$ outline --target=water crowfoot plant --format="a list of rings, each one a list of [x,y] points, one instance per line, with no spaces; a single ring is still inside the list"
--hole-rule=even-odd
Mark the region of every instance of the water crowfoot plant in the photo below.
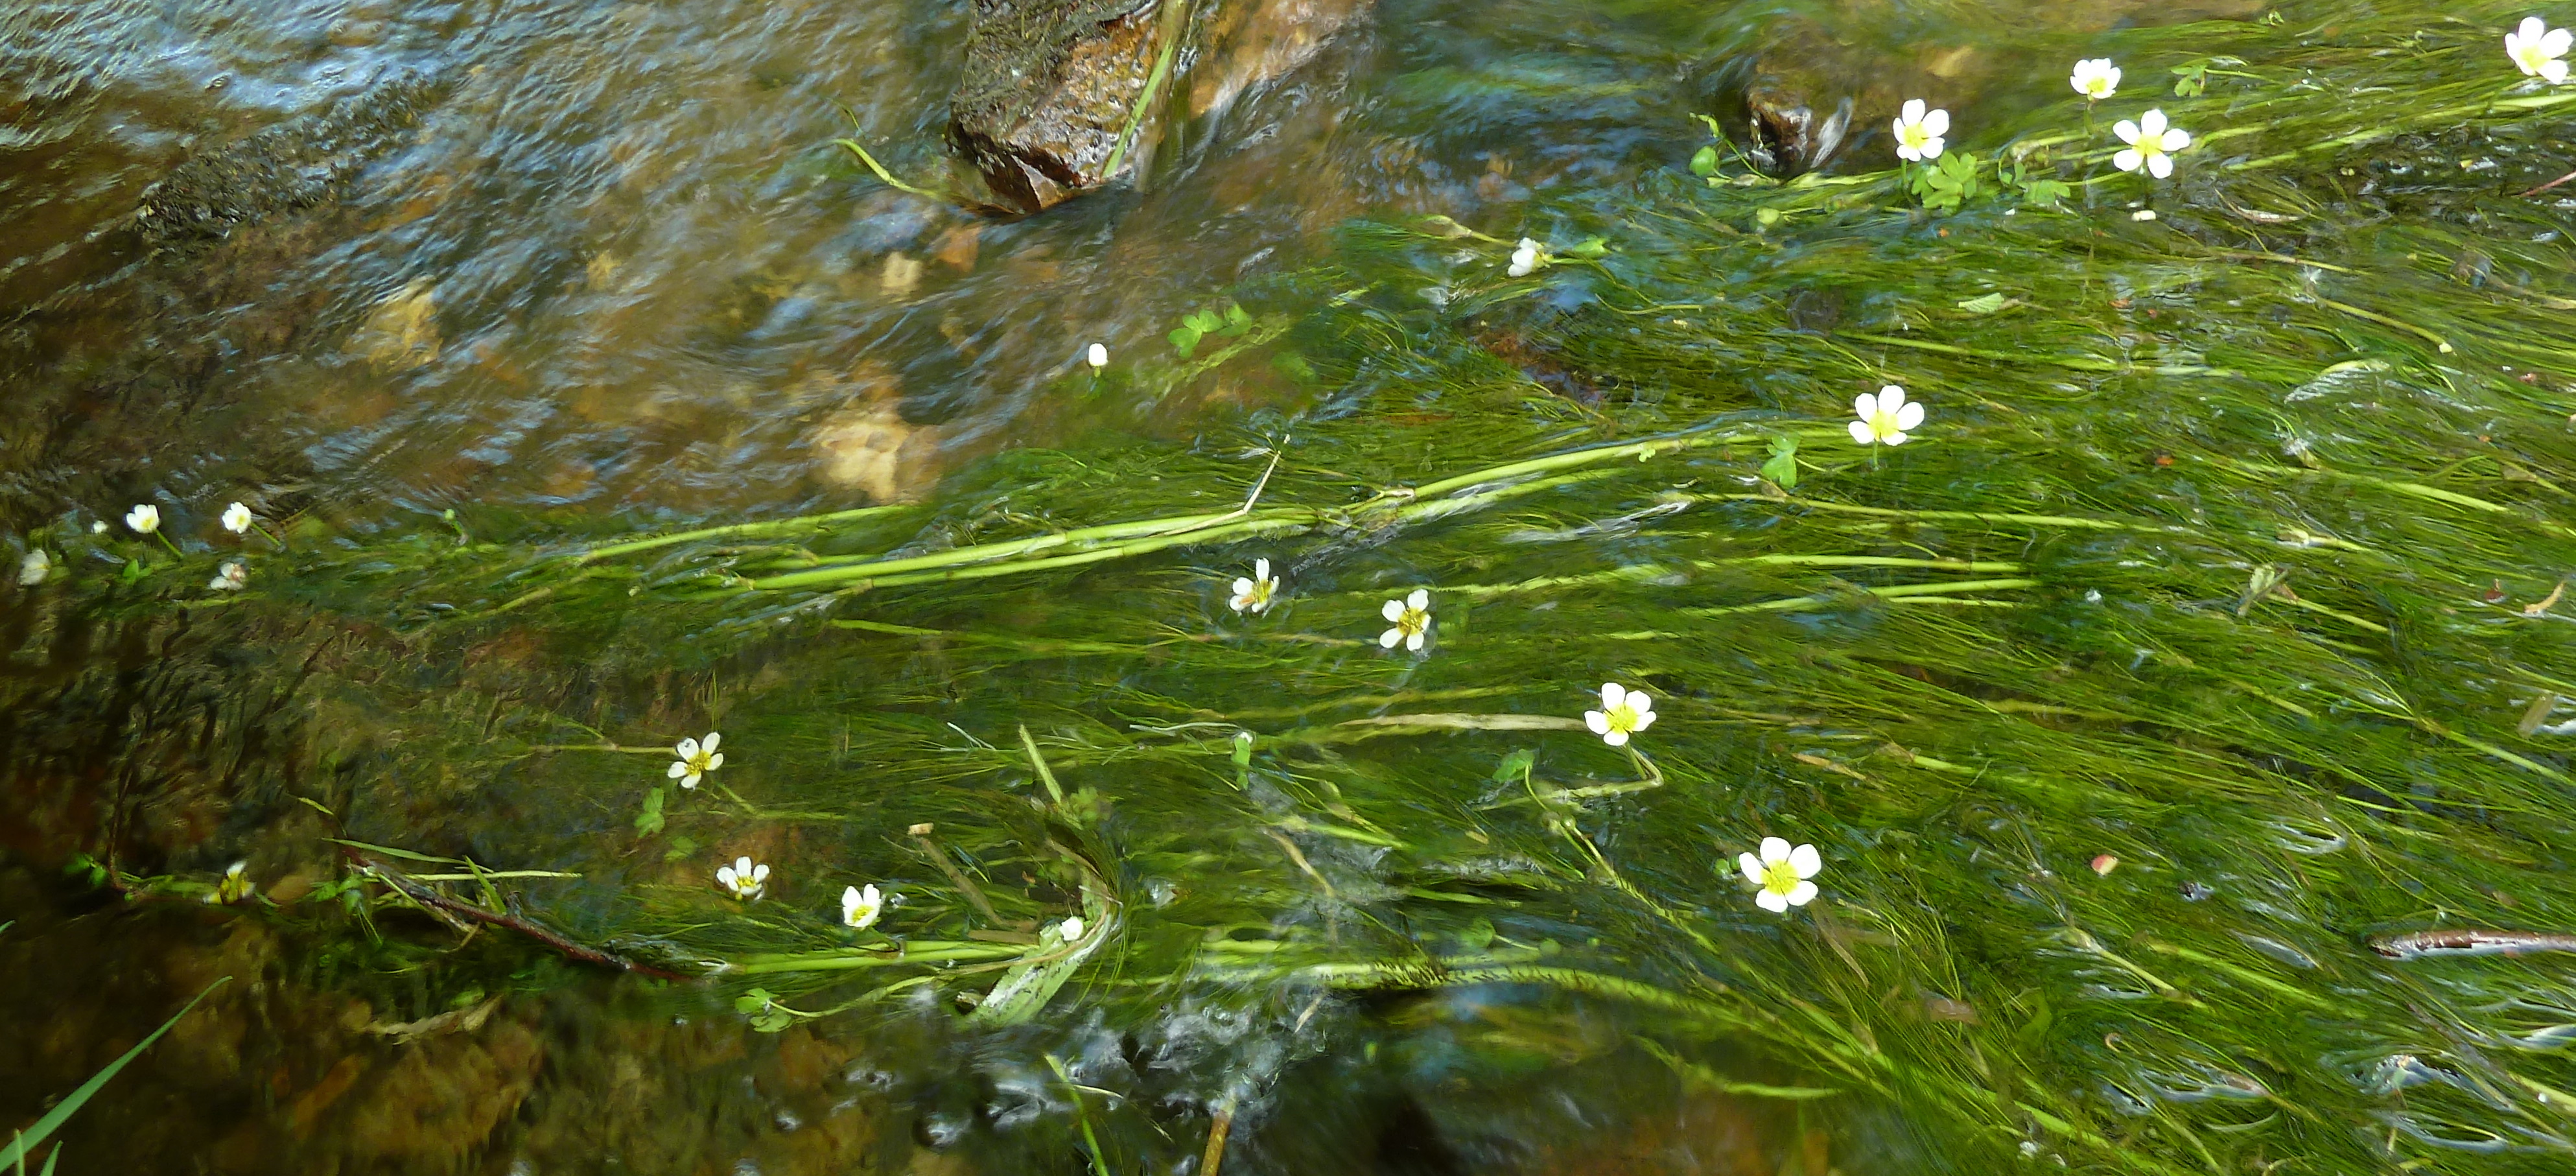
[[[2525,17],[2517,29],[2506,34],[2505,47],[2508,56],[2525,76],[2537,77],[2553,85],[2565,83],[2571,74],[2566,57],[2576,36],[2566,28],[2551,29],[2540,16]]]
[[[2070,77],[2070,86],[2091,103],[2110,98],[2116,94],[2123,73],[2110,58],[2080,59],[2073,68]]]
[[[1943,153],[1945,136],[1950,126],[1950,117],[1946,109],[1928,109],[1923,99],[1909,99],[1903,105],[1893,125],[1897,156],[1908,162],[1919,163],[1936,159]]]
[[[2157,180],[2169,177],[2173,169],[2172,154],[2188,147],[2193,138],[2181,129],[2169,126],[2166,115],[2159,109],[2150,109],[2136,121],[2122,120],[2115,125],[2114,134],[2128,146],[2114,156],[2114,166],[2124,172],[2136,172],[2142,168]]]
[[[1650,727],[1656,718],[1650,696],[1643,692],[1631,692],[1618,682],[1603,683],[1600,693],[1603,709],[1586,712],[1584,718],[1589,729],[1612,747],[1625,747],[1631,736]]]
[[[43,583],[50,573],[52,565],[51,556],[44,550],[40,548],[29,551],[22,559],[18,574],[18,583],[23,587],[32,587]]]
[[[710,731],[703,741],[686,737],[673,749],[677,759],[668,769],[667,777],[678,781],[683,789],[695,789],[706,774],[715,771],[723,765],[724,757],[718,750],[721,739],[720,733]]]
[[[1408,651],[1418,652],[1423,649],[1430,624],[1430,603],[1427,590],[1417,588],[1407,598],[1385,601],[1381,615],[1392,625],[1380,635],[1379,642],[1383,648],[1393,649],[1401,643]]]
[[[1821,871],[1821,856],[1812,844],[1791,845],[1786,839],[1775,837],[1765,837],[1759,848],[1759,856],[1751,852],[1739,854],[1738,864],[1745,877],[1760,888],[1755,897],[1756,904],[1775,913],[1784,913],[1792,907],[1805,905],[1818,895],[1818,887],[1810,880]]]
[[[1085,353],[1085,362],[1095,371],[1105,368],[1109,360],[1109,356],[1105,345],[1095,342],[1088,346]]]
[[[245,566],[237,561],[227,561],[221,565],[217,574],[208,582],[208,589],[218,591],[238,591],[246,585],[247,572]]]
[[[854,930],[865,930],[874,926],[882,915],[884,900],[880,890],[873,882],[863,887],[846,887],[841,899],[841,919],[844,925]]]
[[[185,557],[169,537],[160,531],[161,519],[157,506],[150,504],[137,504],[128,511],[124,520],[129,528],[138,534],[153,536],[159,539],[174,556]],[[100,531],[105,530],[103,522],[93,530]]]
[[[1854,413],[1857,419],[1847,424],[1847,430],[1855,442],[1864,445],[1896,445],[1904,443],[1912,430],[1920,426],[1926,414],[1921,403],[1909,402],[1902,387],[1891,384],[1882,387],[1878,393],[1862,393],[1854,399]]]
[[[1252,576],[1235,579],[1228,605],[1237,613],[1265,613],[1271,605],[1280,583],[1272,574],[1270,561],[1266,558],[1258,558]]]
[[[253,514],[243,502],[235,501],[225,508],[220,517],[221,525],[228,531],[236,535],[246,534],[253,522]]]
[[[740,856],[733,863],[720,866],[715,873],[719,887],[738,900],[748,902],[759,900],[765,892],[765,882],[771,871],[766,863],[756,863],[747,856]]]
[[[1544,258],[1540,245],[1532,238],[1524,237],[1519,240],[1509,259],[1507,275],[1514,278],[1526,277],[1544,264]]]

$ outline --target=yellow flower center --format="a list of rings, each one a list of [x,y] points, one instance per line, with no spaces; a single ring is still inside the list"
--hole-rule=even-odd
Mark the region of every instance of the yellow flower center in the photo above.
[[[1605,716],[1609,729],[1614,732],[1631,732],[1637,731],[1638,713],[1632,705],[1623,703],[1618,706],[1608,709]]]
[[[710,762],[714,753],[701,749],[687,758],[685,762],[690,772],[696,774],[703,774],[710,770]]]
[[[1765,863],[1763,885],[1765,890],[1785,897],[1794,891],[1801,881],[1794,866],[1787,860]]]
[[[1270,601],[1276,585],[1276,580],[1255,580],[1245,594],[1247,606],[1256,609],[1266,607]]]
[[[1897,412],[1881,410],[1872,413],[1867,422],[1873,434],[1882,440],[1902,431]]]
[[[1427,629],[1428,619],[1427,610],[1406,607],[1400,614],[1394,624],[1397,629],[1408,637],[1421,634]]]
[[[1906,123],[1901,131],[1901,139],[1907,147],[1919,150],[1926,146],[1932,138],[1920,123]]]

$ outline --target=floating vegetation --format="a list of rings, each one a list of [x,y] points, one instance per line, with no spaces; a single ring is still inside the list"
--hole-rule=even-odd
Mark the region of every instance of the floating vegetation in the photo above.
[[[1986,1168],[2033,1160],[2117,1171],[2564,1171],[2576,1012],[2569,758],[2558,699],[2576,698],[2576,634],[2559,602],[2576,554],[2576,255],[2562,197],[2529,186],[2564,164],[2576,91],[2546,86],[2548,31],[2493,58],[2503,9],[2475,4],[2436,20],[2374,15],[2117,32],[2097,47],[2178,89],[2106,136],[2077,128],[2121,86],[2110,57],[2087,59],[2045,109],[1971,129],[1914,106],[1893,130],[1913,160],[1969,160],[1936,216],[1896,171],[1773,182],[1712,150],[1590,205],[1545,209],[1582,248],[1438,218],[1353,224],[1334,263],[1253,289],[1223,356],[1136,362],[1144,383],[1295,352],[1332,390],[1294,419],[1258,412],[1218,441],[1004,453],[955,476],[935,500],[630,535],[471,509],[405,536],[303,515],[252,580],[205,600],[210,549],[145,566],[139,540],[60,524],[31,542],[63,558],[25,588],[45,607],[166,637],[172,662],[252,645],[286,651],[238,674],[292,682],[329,778],[252,781],[331,813],[339,836],[461,853],[465,881],[401,881],[370,857],[364,911],[470,907],[576,961],[688,977],[766,1031],[837,1017],[932,1017],[1055,1062],[1058,1085],[1115,1092],[1051,1126],[1106,1170],[1199,1153],[1316,1038],[1373,1031],[1357,992],[1461,991],[1619,1024],[1618,1045],[1713,1090],[1913,1123],[1921,1139],[1838,1141]],[[1146,1034],[1181,1006],[1232,1009],[1245,1028],[1185,1064],[1084,1062],[1062,1044],[1093,1025]],[[107,687],[88,679],[10,699],[67,716]],[[508,858],[517,892],[552,923],[517,915],[487,862]],[[108,883],[146,897],[179,884],[107,867]],[[1601,392],[1577,401],[1533,376],[1543,363]],[[2138,168],[2163,181],[2154,211],[2125,204]],[[719,722],[752,755],[716,775]],[[399,747],[365,732],[399,714]]]

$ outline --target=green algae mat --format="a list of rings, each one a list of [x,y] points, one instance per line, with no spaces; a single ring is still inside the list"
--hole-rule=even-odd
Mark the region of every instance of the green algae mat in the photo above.
[[[32,535],[7,622],[14,662],[11,739],[88,763],[84,869],[139,901],[223,900],[378,968],[434,969],[443,920],[563,964],[523,984],[604,967],[667,1003],[773,1030],[923,1020],[1030,1075],[1033,1151],[1092,1172],[1178,1170],[1253,1145],[1263,1105],[1293,1072],[1363,1055],[1423,998],[1505,1009],[1445,1048],[1505,1069],[1616,1054],[1826,1133],[1841,1171],[2564,1173],[2576,1156],[2576,887],[2569,860],[2576,708],[2576,207],[2576,86],[2554,85],[2516,7],[2288,6],[2262,20],[2105,34],[2081,47],[2120,66],[2120,82],[2002,117],[1963,107],[1879,137],[1850,173],[1773,181],[1701,127],[1663,173],[1504,225],[1402,217],[1346,225],[1330,264],[1210,297],[1161,352],[1077,367],[1048,396],[1143,402],[1224,377],[1305,391],[1178,444],[1117,438],[988,458],[919,503],[627,533],[606,520],[463,509],[423,527],[362,525],[361,503],[147,538],[110,502]],[[219,797],[248,881],[119,861],[116,837],[157,788]],[[259,722],[295,750],[206,761],[206,732]],[[87,744],[92,715],[161,715],[140,744]]]

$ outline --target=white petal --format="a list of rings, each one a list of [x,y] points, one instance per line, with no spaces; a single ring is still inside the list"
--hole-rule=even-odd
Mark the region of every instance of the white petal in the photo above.
[[[1944,140],[1940,137],[1936,136],[1926,140],[1920,150],[1921,157],[1925,159],[1938,158],[1944,151]]]
[[[1755,900],[1760,907],[1775,913],[1785,913],[1789,907],[1787,898],[1766,888],[1756,894]]]
[[[1427,611],[1430,600],[1426,589],[1416,589],[1410,595],[1407,602],[1410,608],[1417,611]]]
[[[2576,32],[2563,28],[2548,31],[2539,41],[2540,52],[2545,57],[2558,57],[2566,55],[2572,47],[2576,47]]]
[[[1764,870],[1762,861],[1751,852],[1739,854],[1739,866],[1747,880],[1758,885],[1763,881]]]
[[[720,753],[709,755],[705,770],[713,770],[723,766],[725,757]]]
[[[1266,580],[1271,577],[1271,563],[1266,557],[1256,559],[1255,574],[1255,579]]]
[[[2116,168],[2124,173],[2137,171],[2143,161],[2142,153],[2134,149],[2124,149],[2115,155],[2113,161]]]
[[[1909,431],[1919,427],[1924,419],[1925,409],[1920,403],[1908,403],[1896,412],[1896,418],[1899,429]]]
[[[1879,393],[1877,405],[1878,411],[1888,413],[1897,412],[1906,402],[1906,395],[1903,387],[1891,384],[1883,386]]]
[[[753,864],[752,860],[746,856],[740,856],[735,863],[736,874],[747,876],[751,871]]]
[[[1876,438],[1870,427],[1859,421],[1854,421],[1847,424],[1847,429],[1856,442],[1865,445],[1873,443]]]
[[[1895,151],[1901,159],[1908,161],[1920,161],[1922,157],[1921,153],[1913,147],[1901,143]]]
[[[1658,716],[1650,710],[1641,709],[1638,713],[1633,729],[1641,732],[1651,726]]]
[[[693,758],[698,754],[698,742],[693,738],[684,738],[674,747],[675,755],[681,759],[685,760]]]
[[[1812,882],[1801,881],[1785,897],[1785,904],[1792,906],[1802,906],[1813,900],[1818,894],[1818,887]]]
[[[1920,123],[1925,119],[1926,103],[1920,99],[1909,99],[1903,104],[1900,114],[1900,121],[1907,123]]]
[[[1883,443],[1890,446],[1905,444],[1910,438],[1908,433],[1898,429],[1887,434],[1882,439]]]
[[[1791,843],[1780,837],[1773,836],[1764,838],[1760,845],[1759,850],[1762,860],[1766,863],[1777,863],[1787,859],[1792,851]]]
[[[1424,633],[1416,633],[1409,636],[1406,641],[1406,647],[1409,652],[1419,652],[1424,648],[1426,637]]]
[[[1788,860],[1798,877],[1802,879],[1814,877],[1821,869],[1820,855],[1812,844],[1800,844],[1788,855]]]
[[[2114,129],[2114,133],[2117,138],[2124,143],[2134,144],[2140,136],[2140,126],[2135,122],[2126,119],[2116,122]]]
[[[1614,682],[1606,682],[1601,686],[1600,695],[1605,710],[1612,710],[1617,708],[1625,698],[1627,693],[1623,686]]]
[[[1612,747],[1621,747],[1627,744],[1630,737],[1627,732],[1611,731],[1603,736],[1605,743]]]
[[[765,863],[754,866],[752,875],[755,882],[764,882],[770,872],[770,868]]]
[[[2539,72],[2540,77],[2554,85],[2565,83],[2569,76],[2569,63],[2562,59],[2552,59],[2543,63]]]
[[[668,778],[676,779],[689,774],[689,765],[683,761],[676,761],[669,766]]]
[[[701,743],[701,750],[710,753],[715,752],[720,745],[721,735],[715,732],[710,732]]]
[[[2151,139],[2159,138],[2168,126],[2167,118],[2160,109],[2151,109],[2141,116],[2138,123],[2140,137]]]
[[[1238,609],[1242,607],[1242,601],[1246,601],[1251,597],[1255,582],[1249,578],[1237,578],[1232,585],[1232,590]]]
[[[1923,129],[1936,140],[1945,135],[1950,125],[1950,117],[1946,109],[1932,109],[1922,120]],[[1933,152],[1937,155],[1937,149]]]
[[[1585,716],[1585,721],[1589,729],[1596,735],[1606,735],[1609,731],[1609,723],[1605,713],[1598,711],[1586,711]]]
[[[1392,649],[1405,639],[1403,632],[1399,629],[1390,628],[1381,634],[1380,643],[1383,648]]]
[[[861,895],[859,889],[855,886],[847,886],[841,899],[843,907],[845,911],[853,910],[861,904]]]
[[[2190,146],[2192,138],[2188,132],[2175,128],[2167,131],[2163,139],[2163,146],[2168,153],[2177,152]]]
[[[1404,612],[1404,603],[1399,600],[1388,600],[1382,607],[1381,611],[1383,619],[1392,622],[1399,620]]]
[[[692,790],[698,786],[702,779],[702,775],[695,771],[688,771],[680,780],[680,784],[683,789]]]
[[[1865,420],[1878,412],[1878,395],[1873,393],[1863,393],[1856,396],[1853,404],[1854,416]]]
[[[1624,699],[1637,714],[1641,722],[1652,719],[1652,698],[1644,692],[1629,692]]]
[[[2534,41],[2542,37],[2546,28],[2543,18],[2536,16],[2527,16],[2518,27],[2517,34],[2521,40],[2528,42]]]
[[[728,886],[732,885],[736,876],[734,868],[729,865],[722,865],[717,869],[716,876],[720,883]]]
[[[2146,159],[2146,170],[2154,177],[2160,179],[2169,177],[2173,169],[2173,163],[2170,155],[2160,153]]]

